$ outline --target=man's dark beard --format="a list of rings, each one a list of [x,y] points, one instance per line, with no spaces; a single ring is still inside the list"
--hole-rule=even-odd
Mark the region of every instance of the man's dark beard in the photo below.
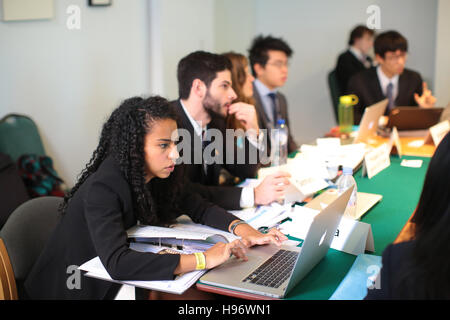
[[[226,116],[225,116],[220,112],[222,107],[221,106],[214,98],[212,98],[208,89],[208,91],[203,102],[203,107],[206,111],[210,117],[211,119],[215,117],[226,118]]]

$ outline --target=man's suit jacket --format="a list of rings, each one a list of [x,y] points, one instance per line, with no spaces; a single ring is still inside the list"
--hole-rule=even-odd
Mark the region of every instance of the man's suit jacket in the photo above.
[[[341,92],[345,92],[348,84],[349,79],[355,74],[361,71],[366,69],[363,63],[349,50],[347,50],[338,57],[336,68],[335,68]],[[372,65],[372,60],[368,56],[368,60]]]
[[[209,201],[222,207],[229,210],[234,210],[241,209],[240,203],[242,188],[233,186],[219,186],[219,178],[221,169],[225,169],[235,176],[242,179],[255,177],[259,168],[258,159],[253,159],[254,164],[249,163],[249,154],[258,154],[258,150],[245,139],[243,147],[245,148],[245,159],[241,165],[236,162],[237,153],[237,147],[233,142],[234,152],[234,158],[233,163],[227,163],[226,132],[225,134],[226,126],[225,119],[214,117],[208,125],[208,129],[216,129],[222,132],[223,140],[223,147],[220,151],[216,149],[217,154],[223,159],[223,164],[218,163],[208,164],[206,174],[202,163],[195,163],[194,159],[195,155],[194,151],[191,152],[190,160],[190,164],[185,164],[186,175],[190,182],[189,187],[197,192]],[[190,135],[191,143],[191,150],[195,150],[195,144],[201,147],[201,139],[196,133],[179,100],[171,102],[178,115],[178,128],[186,129]],[[195,152],[202,152],[201,148]],[[183,158],[183,153],[179,155]]]
[[[175,277],[173,273],[179,262],[179,255],[161,255],[134,251],[129,248],[126,230],[135,225],[137,220],[133,207],[131,188],[121,172],[118,163],[110,156],[105,159],[97,170],[80,187],[69,202],[68,207],[39,258],[33,267],[25,282],[26,295],[32,299],[113,299],[121,286],[109,282],[81,276],[79,286],[71,289],[67,284],[76,284],[76,270],[68,269],[71,265],[77,267],[98,255],[112,278],[118,280],[171,280]],[[219,207],[205,201],[198,195],[185,188],[178,201],[184,213],[188,214],[194,222],[208,225],[227,231],[229,224],[237,218]]]
[[[268,149],[266,154],[270,156],[270,140],[268,136],[272,127],[270,124],[270,119],[267,115],[264,108],[260,94],[257,89],[255,85],[253,85],[254,98],[255,102],[255,108],[257,113],[259,125],[260,129],[267,129],[267,133],[264,138],[267,138],[267,145]],[[281,117],[285,120],[289,131],[288,134],[288,152],[290,153],[298,149],[298,146],[294,140],[291,134],[291,128],[289,122],[288,109],[287,105],[287,101],[285,97],[281,92],[277,92],[277,100],[279,104]]]
[[[358,96],[359,100],[358,104],[354,108],[354,123],[359,124],[365,108],[386,98],[383,93],[378,77],[375,66],[373,68],[359,72],[351,78],[348,85],[347,94],[354,94]],[[398,84],[398,94],[395,100],[395,106],[418,106],[414,98],[414,93],[422,94],[422,79],[419,73],[405,68],[403,72],[399,77]],[[386,110],[386,114],[388,114],[388,110]]]

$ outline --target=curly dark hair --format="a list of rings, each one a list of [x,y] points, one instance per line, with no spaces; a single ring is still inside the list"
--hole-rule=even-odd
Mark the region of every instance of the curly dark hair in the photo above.
[[[167,100],[159,96],[155,96],[144,99],[140,97],[133,97],[126,100],[114,111],[104,125],[100,137],[100,141],[89,162],[79,176],[77,183],[65,197],[61,208],[62,214],[66,211],[71,199],[80,187],[99,167],[108,156],[112,156],[119,165],[120,170],[129,184],[132,192],[134,210],[136,217],[142,224],[165,225],[172,223],[179,211],[175,199],[179,196],[183,173],[182,166],[177,166],[176,170],[166,179],[154,178],[146,185],[145,180],[144,138],[147,133],[151,131],[152,125],[155,121],[166,119],[177,120],[176,113]]]

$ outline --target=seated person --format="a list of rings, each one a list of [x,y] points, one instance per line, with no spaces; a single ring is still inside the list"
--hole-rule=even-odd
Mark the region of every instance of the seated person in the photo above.
[[[349,48],[338,57],[336,68],[336,74],[341,92],[346,92],[348,81],[352,76],[360,71],[367,69],[373,66],[373,62],[370,56],[368,55],[373,46],[374,31],[360,24],[351,31],[349,42],[348,41]]]
[[[244,55],[233,52],[227,52],[222,55],[229,59],[232,65],[231,74],[232,84],[232,88],[237,96],[230,107],[230,111],[227,116],[226,123],[227,128],[238,129],[244,129],[244,128],[235,111],[234,114],[231,109],[241,110],[241,112],[246,108],[253,108],[254,110],[255,101],[253,97],[253,82],[255,79],[250,72],[247,59]]]
[[[379,64],[378,66],[359,72],[350,78],[347,89],[347,94],[354,94],[358,96],[359,100],[358,104],[354,106],[354,123],[359,124],[365,108],[386,98],[388,98],[389,103],[385,114],[386,116],[396,106],[418,106],[426,108],[433,107],[436,100],[432,95],[425,82],[423,82],[419,73],[405,68],[407,58],[408,44],[406,39],[399,33],[395,31],[388,31],[378,35],[375,40],[374,47],[376,60]]]
[[[448,253],[450,248],[450,201],[450,133],[448,133],[439,144],[429,164],[419,202],[410,222],[414,225],[411,240],[390,245],[383,251],[382,268],[374,289],[369,289],[366,299],[450,299],[450,257]]]
[[[440,122],[448,120],[450,121],[450,101],[444,109],[442,113],[440,118]]]
[[[245,259],[245,248],[254,244],[277,243],[286,239],[278,230],[271,230],[270,234],[263,235],[245,223],[235,224],[241,221],[223,209],[204,200],[183,184],[183,166],[174,166],[178,155],[176,143],[177,134],[176,115],[166,99],[155,97],[144,99],[137,97],[124,101],[112,114],[103,127],[98,147],[75,185],[64,200],[61,219],[25,282],[26,295],[32,299],[113,299],[120,288],[119,284],[82,276],[79,288],[67,288],[68,279],[67,268],[74,265],[79,266],[98,255],[113,280],[173,280],[175,275],[203,268],[212,268],[228,260],[231,255]],[[180,214],[188,214],[194,222],[204,224],[227,231],[232,231],[243,238],[227,244],[219,242],[203,253],[204,261],[198,256],[203,254],[158,254],[131,250],[128,242],[126,230],[138,223],[148,225],[166,226],[174,221]]]
[[[186,174],[191,182],[190,186],[208,200],[226,209],[234,210],[257,205],[264,205],[281,199],[289,183],[289,174],[285,173],[277,174],[267,177],[255,188],[249,187],[219,186],[219,178],[221,169],[225,169],[233,175],[242,179],[255,177],[260,166],[258,156],[260,152],[260,134],[255,108],[249,104],[242,108],[232,107],[232,103],[237,97],[232,87],[231,71],[232,67],[228,58],[219,55],[201,51],[196,51],[179,60],[178,71],[179,99],[171,103],[178,114],[178,128],[186,130],[191,143],[181,141],[180,145],[183,161],[186,165]],[[219,118],[225,119],[228,113],[233,114],[245,130],[245,139],[243,148],[238,152],[233,138],[230,144],[226,138],[224,121]],[[224,138],[220,145],[214,142],[214,150],[210,149],[208,133],[218,130]],[[243,161],[238,161],[239,155]],[[215,154],[211,157],[210,151]]]
[[[252,73],[257,78],[254,82],[254,91],[255,106],[258,117],[259,127],[263,129],[270,130],[276,126],[278,120],[284,119],[289,130],[288,143],[288,153],[295,151],[298,147],[291,134],[291,129],[289,121],[287,101],[284,95],[277,90],[284,85],[287,79],[288,73],[288,60],[292,54],[292,50],[286,42],[280,38],[259,36],[254,39],[249,51],[249,57]],[[269,144],[270,149],[270,139],[268,139]],[[266,151],[270,154],[269,150]]]

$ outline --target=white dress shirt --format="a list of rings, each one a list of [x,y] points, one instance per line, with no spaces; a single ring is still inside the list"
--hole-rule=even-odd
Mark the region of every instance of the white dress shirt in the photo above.
[[[371,66],[371,62],[367,60],[367,56],[363,54],[360,50],[353,46],[352,45],[349,49],[350,52],[363,64],[366,68],[370,68]]]
[[[387,87],[389,83],[392,83],[393,87],[393,95],[392,97],[394,101],[396,100],[398,93],[398,87],[399,75],[397,75],[391,78],[389,78],[385,75],[381,69],[381,66],[378,66],[376,69],[377,74],[380,85],[384,96],[388,95],[387,94]]]
[[[275,126],[273,116],[273,104],[272,100],[269,95],[271,93],[277,94],[277,90],[271,90],[265,86],[262,82],[257,79],[253,82],[261,98],[262,105],[267,116],[273,126]]]

